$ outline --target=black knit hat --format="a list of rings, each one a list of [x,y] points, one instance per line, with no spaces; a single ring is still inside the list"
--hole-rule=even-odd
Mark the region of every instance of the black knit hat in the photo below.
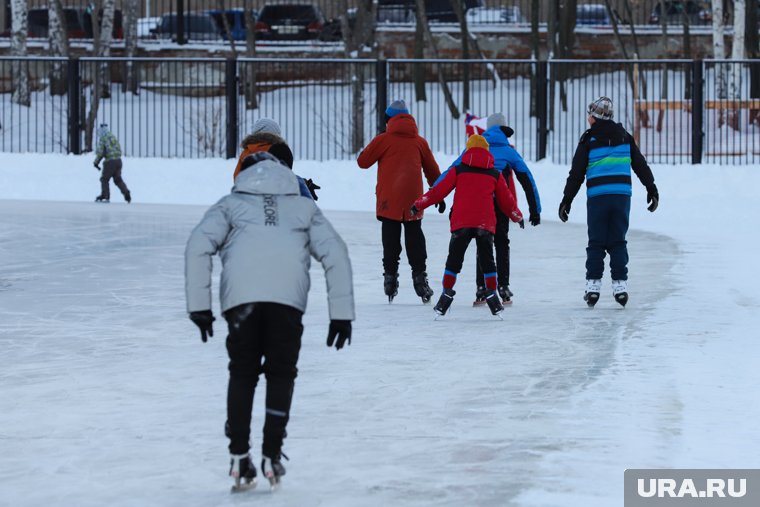
[[[276,157],[283,163],[292,169],[294,159],[293,154],[291,150],[286,143],[276,143],[271,146],[268,151],[270,154]]]
[[[282,161],[271,154],[267,152],[256,152],[252,154],[245,157],[241,163],[241,172],[254,165],[266,160],[277,162],[278,164],[282,164]]]

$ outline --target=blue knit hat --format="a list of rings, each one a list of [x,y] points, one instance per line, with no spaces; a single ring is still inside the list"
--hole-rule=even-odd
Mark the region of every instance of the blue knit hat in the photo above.
[[[389,119],[399,114],[410,114],[404,101],[402,100],[396,100],[391,103],[386,110],[385,113]]]

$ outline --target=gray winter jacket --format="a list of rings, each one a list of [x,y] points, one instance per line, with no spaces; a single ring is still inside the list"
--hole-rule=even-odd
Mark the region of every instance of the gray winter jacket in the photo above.
[[[222,261],[220,295],[222,311],[247,303],[262,302],[280,303],[305,311],[310,284],[309,269],[312,256],[323,265],[326,277],[330,319],[353,320],[355,316],[351,265],[346,245],[313,201],[299,195],[299,186],[296,176],[285,166],[273,161],[263,161],[238,174],[231,193],[212,206],[191,234],[185,249],[187,312],[211,310],[211,288],[212,256],[219,251]]]

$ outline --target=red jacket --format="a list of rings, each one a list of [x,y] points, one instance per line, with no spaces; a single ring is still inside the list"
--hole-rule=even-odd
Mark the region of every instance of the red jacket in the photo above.
[[[456,187],[450,223],[452,232],[464,228],[480,228],[495,234],[496,218],[494,207],[494,194],[498,207],[514,222],[519,222],[523,218],[501,172],[494,169],[494,158],[486,148],[475,147],[467,150],[462,157],[461,164],[451,169],[441,181],[413,204],[421,210],[442,201]]]
[[[378,162],[378,173],[376,191],[376,216],[399,221],[421,220],[422,214],[412,217],[410,211],[413,202],[423,194],[423,186],[420,170],[422,169],[429,185],[432,186],[440,175],[440,171],[426,140],[420,136],[414,118],[407,114],[398,114],[389,120],[386,132],[375,137],[359,156],[357,162],[361,168],[366,169]]]

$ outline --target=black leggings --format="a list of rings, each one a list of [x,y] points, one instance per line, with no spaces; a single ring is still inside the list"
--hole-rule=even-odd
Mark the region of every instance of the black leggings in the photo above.
[[[254,393],[261,373],[266,376],[266,413],[263,431],[262,453],[270,457],[278,456],[285,436],[297,370],[297,363],[300,350],[303,327],[301,323],[302,312],[292,307],[275,303],[251,303],[235,307],[225,312],[229,333],[226,342],[229,358],[229,378],[227,402],[227,421],[224,433],[230,438],[229,451],[233,454],[245,454],[248,450]]]
[[[452,232],[449,248],[449,252],[446,264],[446,271],[444,277],[444,287],[449,288],[454,287],[451,281],[447,283],[447,278],[453,277],[455,279],[457,274],[461,271],[465,254],[471,240],[475,239],[476,243],[479,267],[484,273],[494,273],[496,269],[493,254],[493,234],[486,230],[474,228],[464,228]]]

